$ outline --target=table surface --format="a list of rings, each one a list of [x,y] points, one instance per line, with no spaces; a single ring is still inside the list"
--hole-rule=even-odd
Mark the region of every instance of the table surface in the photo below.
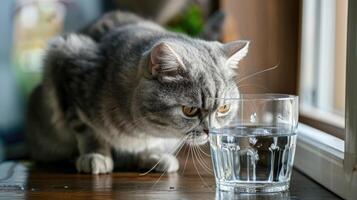
[[[115,172],[111,174],[100,175],[80,174],[76,173],[72,165],[64,164],[40,165],[27,161],[11,161],[0,163],[0,199],[92,199],[168,199],[172,200],[177,199],[201,199],[205,200],[214,199],[288,199],[317,200],[321,199],[326,200],[341,199],[298,171],[294,170],[292,175],[290,192],[281,193],[271,193],[259,195],[237,194],[233,195],[222,192],[216,191],[213,175],[202,168],[197,160],[191,158],[192,153],[188,160],[186,167],[182,166],[178,173],[169,174],[151,173],[143,176],[136,172]],[[181,164],[184,165],[186,159],[181,156]],[[206,156],[205,160],[210,166],[210,158]]]

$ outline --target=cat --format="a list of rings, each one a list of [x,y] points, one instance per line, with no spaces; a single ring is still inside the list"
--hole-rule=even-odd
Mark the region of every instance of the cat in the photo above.
[[[31,158],[37,161],[47,162],[76,159],[76,168],[78,172],[99,174],[112,172],[114,167],[128,167],[132,170],[148,169],[154,166],[154,170],[159,171],[176,172],[179,167],[178,159],[172,153],[177,145],[184,142],[190,145],[201,145],[208,141],[207,130],[208,123],[223,124],[228,122],[237,108],[223,102],[219,97],[239,97],[239,91],[235,83],[235,71],[239,61],[248,53],[249,41],[238,40],[225,44],[215,41],[207,41],[168,31],[153,22],[148,21],[130,13],[118,11],[104,16],[86,30],[79,33],[73,33],[57,37],[50,42],[44,56],[44,69],[42,82],[30,95],[26,120],[26,136]],[[114,162],[112,154],[116,154]],[[108,15],[112,21],[108,22]]]

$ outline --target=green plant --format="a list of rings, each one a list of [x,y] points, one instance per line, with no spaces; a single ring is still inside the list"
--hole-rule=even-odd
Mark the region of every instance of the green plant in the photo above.
[[[172,31],[177,32],[185,33],[191,36],[197,36],[202,32],[204,24],[204,20],[202,12],[199,6],[195,4],[192,4],[186,9],[184,13],[176,18],[173,22],[169,23],[168,28],[168,29]]]

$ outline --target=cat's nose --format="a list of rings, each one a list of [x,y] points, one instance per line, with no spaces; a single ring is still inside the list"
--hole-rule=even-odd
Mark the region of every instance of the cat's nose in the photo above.
[[[203,131],[204,132],[208,135],[209,131],[208,129],[204,128]]]

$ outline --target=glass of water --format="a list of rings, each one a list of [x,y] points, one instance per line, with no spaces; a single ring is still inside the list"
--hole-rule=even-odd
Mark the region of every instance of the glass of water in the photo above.
[[[210,99],[214,106],[214,110],[209,117],[209,133],[211,152],[217,188],[224,191],[249,193],[264,192],[276,192],[288,190],[293,164],[296,142],[296,133],[298,121],[298,96],[279,94],[244,94],[237,98],[214,98]]]

